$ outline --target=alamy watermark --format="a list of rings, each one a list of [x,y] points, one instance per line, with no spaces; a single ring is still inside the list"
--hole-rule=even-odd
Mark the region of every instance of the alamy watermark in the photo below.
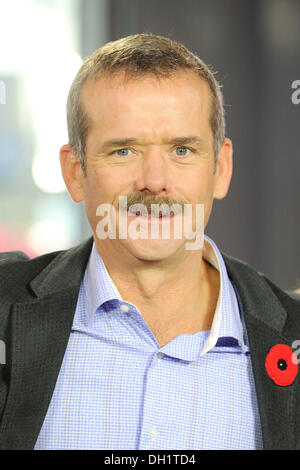
[[[0,104],[6,104],[6,87],[4,81],[0,80]]]
[[[296,105],[300,104],[300,80],[294,80],[292,83],[291,88],[295,90],[292,94],[291,96],[291,100],[294,105]]]
[[[5,344],[3,340],[0,340],[0,364],[6,364],[6,348]]]
[[[202,249],[204,241],[204,204],[196,204],[194,214],[193,213],[193,204],[183,204],[184,208],[182,213],[182,204],[171,204],[171,206],[165,203],[159,204],[151,204],[151,208],[150,215],[145,204],[137,203],[128,206],[127,196],[119,196],[118,227],[117,226],[117,217],[116,208],[111,204],[100,204],[97,208],[96,215],[103,218],[98,222],[96,229],[97,237],[102,240],[107,238],[114,239],[145,239],[158,240],[162,238],[166,240],[179,239],[195,240],[189,243],[185,243],[186,250],[197,250]],[[128,224],[128,217],[135,217],[131,220]]]
[[[298,356],[300,353],[300,340],[294,340],[291,346],[292,350],[293,348],[292,362],[295,364],[299,364],[300,360],[299,358],[298,360]],[[297,348],[299,349],[296,349]]]

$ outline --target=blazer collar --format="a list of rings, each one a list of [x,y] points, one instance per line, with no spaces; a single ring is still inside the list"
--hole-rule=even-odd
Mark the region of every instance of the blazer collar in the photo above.
[[[281,298],[286,298],[286,305],[291,305],[290,314],[298,309],[300,314],[299,306],[282,291],[270,282],[261,274],[256,271],[247,264],[223,254],[229,276],[236,286],[243,308],[250,349],[251,359],[262,428],[264,449],[295,449],[298,445],[296,438],[296,400],[300,392],[299,372],[293,384],[286,386],[280,386],[275,384],[266,371],[265,360],[270,348],[278,344],[285,344],[291,347],[294,340],[300,337],[299,322],[289,322],[287,310],[283,306],[278,296],[273,293],[272,285],[280,294]]]
[[[79,245],[72,248],[66,251],[61,251],[30,283],[31,288],[37,297],[43,297],[70,288],[79,288],[81,280],[83,276],[93,244],[93,238],[91,237]]]

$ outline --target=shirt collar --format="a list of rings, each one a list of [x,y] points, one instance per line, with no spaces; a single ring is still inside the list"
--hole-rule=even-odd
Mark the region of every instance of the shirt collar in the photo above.
[[[115,284],[109,274],[102,258],[99,254],[94,243],[93,244],[90,257],[88,263],[83,282],[84,282],[84,287],[87,294],[88,314],[87,322],[89,323],[96,311],[104,302],[114,300],[122,301],[122,298]]]
[[[208,337],[201,352],[201,356],[217,345],[218,340],[226,338],[235,338],[243,352],[247,349],[243,337],[243,328],[240,316],[240,311],[235,292],[227,273],[226,267],[221,254],[215,243],[206,234],[204,237],[203,258],[219,271],[220,275],[220,289],[216,308],[209,336]],[[109,274],[102,258],[99,254],[93,242],[91,253],[83,281],[83,286],[87,295],[87,323],[90,322],[97,309],[107,301],[113,301],[122,302],[123,300],[117,288]]]
[[[243,336],[243,326],[241,320],[239,307],[234,289],[228,276],[225,264],[221,254],[217,246],[206,234],[204,238],[203,258],[215,267],[220,272],[220,289],[216,309],[211,328],[210,334],[201,352],[201,356],[213,348],[221,338],[235,338],[244,352],[246,348]]]

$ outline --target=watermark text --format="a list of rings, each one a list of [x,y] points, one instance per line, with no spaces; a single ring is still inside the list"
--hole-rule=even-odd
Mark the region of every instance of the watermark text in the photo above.
[[[3,340],[0,340],[0,364],[6,364],[6,349],[5,344]]]
[[[2,104],[6,104],[6,87],[4,81],[0,80],[0,105]]]
[[[98,223],[96,229],[97,237],[102,240],[107,238],[114,239],[131,239],[158,240],[162,239],[166,240],[177,239],[193,240],[194,241],[185,243],[186,250],[197,250],[202,249],[204,241],[204,204],[183,204],[183,209],[181,204],[151,204],[150,215],[147,208],[143,203],[137,203],[127,206],[127,196],[119,196],[118,227],[117,224],[117,215],[116,208],[111,204],[101,204],[97,207],[96,216],[103,217]]]
[[[300,80],[294,80],[292,83],[291,88],[295,90],[292,94],[291,96],[291,100],[294,105],[296,105],[300,104]]]

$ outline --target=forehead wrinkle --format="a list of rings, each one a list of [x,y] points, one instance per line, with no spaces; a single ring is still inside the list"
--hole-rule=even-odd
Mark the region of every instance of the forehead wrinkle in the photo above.
[[[169,144],[195,145],[200,146],[205,146],[206,142],[202,138],[198,136],[180,136],[176,137],[162,139],[162,145]],[[106,148],[116,146],[128,145],[133,144],[143,145],[142,141],[134,137],[130,137],[128,138],[121,138],[111,139],[104,142],[99,146],[102,148]],[[151,144],[154,145],[156,144]]]

